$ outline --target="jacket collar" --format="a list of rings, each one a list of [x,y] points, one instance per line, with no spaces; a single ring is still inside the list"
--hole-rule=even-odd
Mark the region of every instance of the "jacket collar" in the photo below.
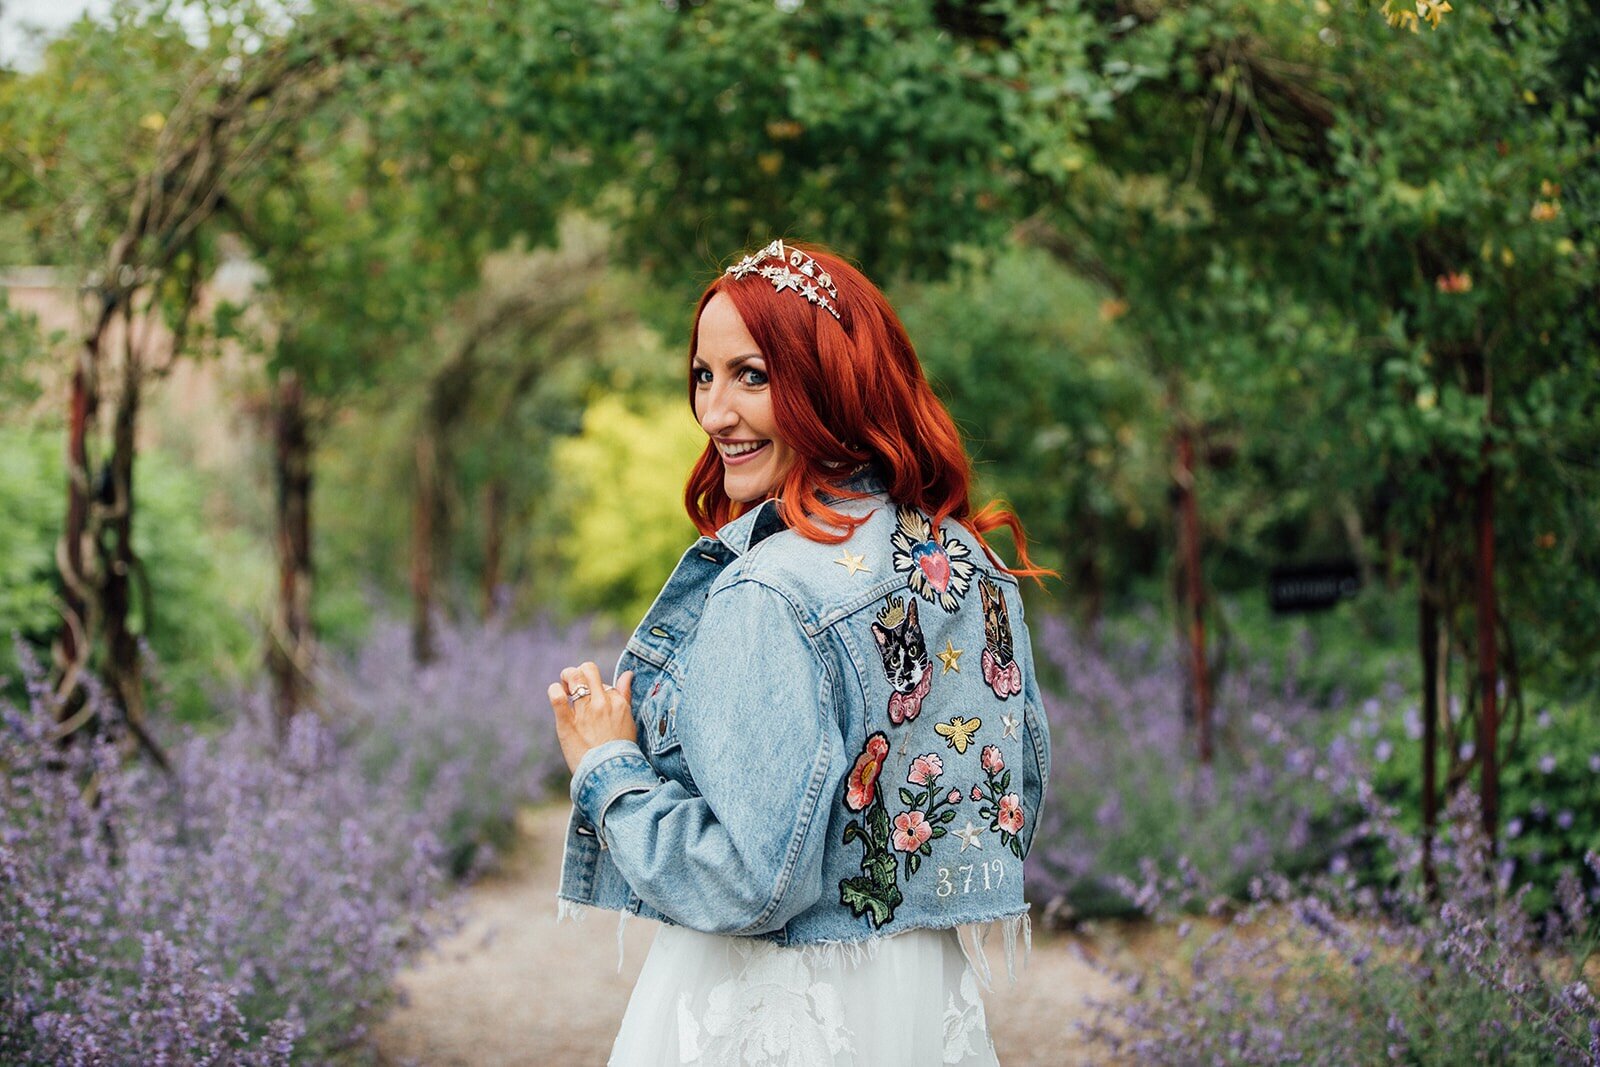
[[[737,555],[742,556],[767,536],[786,528],[778,508],[779,498],[768,498],[759,505],[727,523],[718,530],[714,537]],[[877,463],[870,461],[853,472],[841,483],[842,487],[854,492],[881,493],[887,491],[881,469]],[[822,502],[830,506],[845,499],[823,489],[821,496]]]

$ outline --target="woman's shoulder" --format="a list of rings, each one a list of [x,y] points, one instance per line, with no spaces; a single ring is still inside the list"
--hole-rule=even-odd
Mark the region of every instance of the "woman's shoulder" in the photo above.
[[[943,568],[950,568],[955,579],[970,579],[979,572],[1015,585],[1014,579],[998,566],[969,527],[948,518],[936,531],[928,515],[920,510],[880,495],[836,504],[837,509],[859,521],[842,541],[830,543],[809,538],[791,526],[770,533],[727,567],[712,590],[745,580],[766,584],[790,600],[807,624],[819,627],[881,599],[886,589],[895,590],[917,581],[919,575],[942,576]]]

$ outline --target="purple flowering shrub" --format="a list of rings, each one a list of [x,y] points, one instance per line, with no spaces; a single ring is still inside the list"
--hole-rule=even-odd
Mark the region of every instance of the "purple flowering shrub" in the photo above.
[[[1169,874],[1185,863],[1226,893],[1242,896],[1252,879],[1269,871],[1293,873],[1323,866],[1360,813],[1340,792],[1362,768],[1362,749],[1334,716],[1296,689],[1292,662],[1277,681],[1266,663],[1236,663],[1215,688],[1213,714],[1214,758],[1209,766],[1199,763],[1193,724],[1185,721],[1182,701],[1187,685],[1176,640],[1083,633],[1058,616],[1042,615],[1030,626],[1053,739],[1051,789],[1029,859],[1029,896],[1046,904],[1046,919],[1054,922],[1132,911],[1136,902],[1119,886],[1149,866]]]
[[[367,1023],[388,1003],[395,972],[453,922],[440,848],[432,829],[444,816],[444,793],[416,796],[403,779],[369,780],[313,713],[297,716],[280,748],[258,710],[214,738],[179,732],[163,738],[175,771],[170,779],[143,761],[123,763],[111,735],[61,748],[51,741],[50,697],[34,657],[18,647],[28,698],[25,710],[0,698],[0,1063],[282,1064],[290,1060],[324,1062],[358,1046]],[[106,698],[90,678],[89,697],[106,712]]]
[[[1117,1056],[1152,1065],[1324,1063],[1572,1065],[1600,1063],[1600,1009],[1595,995],[1600,959],[1600,915],[1584,892],[1579,871],[1567,866],[1557,880],[1558,907],[1539,923],[1527,907],[1528,885],[1512,892],[1479,827],[1476,799],[1468,789],[1456,792],[1434,851],[1439,889],[1430,895],[1421,876],[1420,843],[1397,827],[1394,816],[1363,779],[1349,783],[1366,815],[1355,834],[1390,856],[1396,876],[1391,884],[1372,886],[1347,870],[1303,879],[1298,887],[1277,873],[1253,879],[1241,909],[1187,867],[1175,876],[1149,866],[1141,883],[1123,886],[1146,914],[1169,923],[1202,899],[1211,918],[1179,923],[1180,961],[1139,974],[1106,969],[1128,995],[1096,1004],[1080,1035]],[[1585,860],[1591,874],[1600,874],[1600,856],[1591,850]]]
[[[1558,873],[1572,866],[1582,871],[1585,850],[1600,846],[1600,717],[1579,701],[1543,705],[1526,722],[1507,724],[1500,765],[1500,814],[1502,830],[1497,875],[1514,883],[1531,885],[1528,904],[1533,913],[1543,914],[1556,905]],[[1373,784],[1382,797],[1397,806],[1402,827],[1420,833],[1420,745],[1423,723],[1415,702],[1367,726],[1372,746]],[[1471,757],[1474,743],[1465,740],[1458,755],[1463,759]],[[1590,894],[1600,892],[1594,874],[1584,876]],[[1452,698],[1452,718],[1460,718],[1459,698]],[[1440,774],[1444,775],[1446,763],[1441,753]]]
[[[407,782],[414,798],[434,794],[445,815],[433,828],[443,841],[453,875],[467,878],[491,867],[497,850],[511,842],[517,806],[565,788],[568,772],[559,747],[545,690],[563,668],[594,659],[608,680],[624,639],[607,633],[590,640],[587,625],[561,629],[548,621],[512,629],[497,622],[438,623],[435,660],[422,668],[412,662],[408,623],[379,619],[354,654],[335,660],[321,683],[330,711],[369,778]]]

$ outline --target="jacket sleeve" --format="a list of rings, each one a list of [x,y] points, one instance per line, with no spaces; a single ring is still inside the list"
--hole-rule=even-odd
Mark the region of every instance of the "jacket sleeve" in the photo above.
[[[1049,783],[1052,750],[1048,719],[1036,675],[1031,634],[1019,610],[1018,623],[1014,635],[1016,650],[1024,674],[1025,728],[1028,744],[1024,754],[1021,781],[1021,800],[1026,820],[1020,836],[1024,857],[1030,852]]]
[[[675,922],[700,931],[749,935],[777,929],[821,898],[824,849],[832,802],[848,769],[834,706],[835,678],[789,601],[781,593],[753,578],[743,578],[711,594],[685,656],[676,731],[699,796],[675,781],[660,781],[636,745],[617,741],[590,751],[573,776],[572,797],[607,845],[614,863],[640,898]]]

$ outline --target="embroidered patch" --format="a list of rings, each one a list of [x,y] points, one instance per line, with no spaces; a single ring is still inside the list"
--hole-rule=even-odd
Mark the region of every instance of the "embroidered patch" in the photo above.
[[[948,834],[947,825],[957,816],[953,806],[962,802],[961,790],[944,788],[938,782],[944,771],[942,757],[932,752],[915,757],[906,778],[909,784],[924,787],[915,792],[904,787],[899,788],[900,801],[908,808],[894,817],[893,845],[896,850],[905,853],[906,874],[908,878],[916,873],[922,858],[931,854],[932,841]]]
[[[955,672],[960,674],[959,659],[964,651],[953,646],[953,642],[947,638],[947,646],[945,650],[937,654],[943,665],[943,673]]]
[[[930,690],[932,673],[924,638],[918,622],[916,601],[908,602],[890,595],[871,627],[877,643],[886,676],[893,690],[888,702],[888,714],[892,724],[899,725],[918,716],[923,702]]]
[[[928,518],[914,508],[897,505],[897,527],[891,537],[894,570],[908,574],[908,587],[921,598],[952,613],[958,609],[961,599],[967,592],[975,567],[969,558],[970,551],[962,541],[947,539],[943,531],[934,531]]]
[[[964,754],[973,737],[981,726],[981,719],[976,717],[966,718],[955,716],[946,723],[936,723],[934,729],[941,736],[945,737],[950,746],[958,752]]]
[[[846,549],[840,558],[831,561],[847,568],[850,576],[854,576],[858,571],[862,572],[871,573],[870,568],[864,563],[864,554],[853,554]]]
[[[983,611],[986,646],[981,657],[982,672],[985,682],[999,699],[1004,700],[1020,692],[1022,687],[1020,669],[1014,658],[1013,637],[1007,608],[1001,589],[985,576],[979,575],[979,585]]]
[[[904,900],[898,885],[899,863],[889,847],[890,829],[889,819],[878,784],[889,746],[885,733],[879,731],[869,736],[848,777],[845,804],[850,811],[864,813],[862,820],[850,819],[844,830],[842,843],[847,845],[860,838],[864,845],[861,875],[840,879],[840,901],[857,917],[867,916],[872,926],[879,928],[893,920],[895,908]]]
[[[1019,834],[1026,820],[1017,793],[1008,793],[1012,773],[1006,768],[1000,750],[995,745],[985,745],[980,756],[980,764],[986,776],[987,789],[976,784],[972,787],[971,798],[982,803],[979,815],[990,820],[989,830],[999,833],[1002,846],[1008,847],[1019,859],[1023,857]]]

